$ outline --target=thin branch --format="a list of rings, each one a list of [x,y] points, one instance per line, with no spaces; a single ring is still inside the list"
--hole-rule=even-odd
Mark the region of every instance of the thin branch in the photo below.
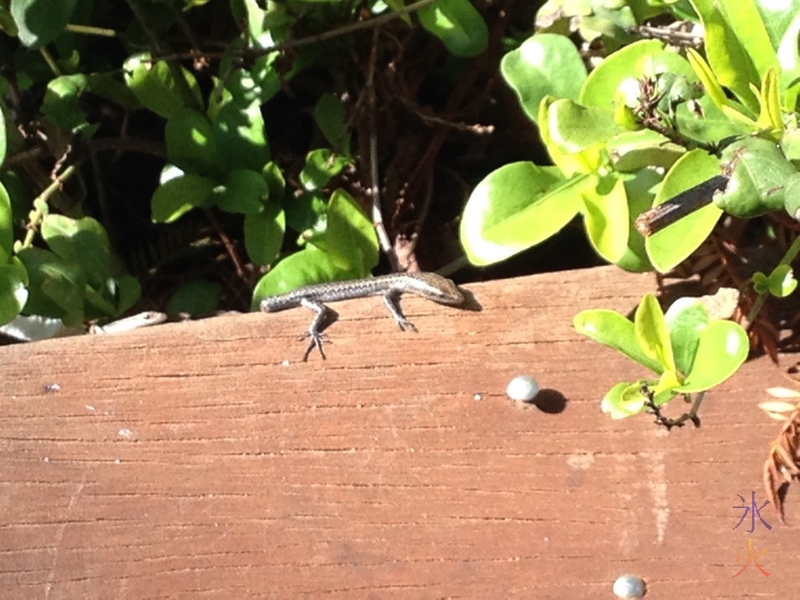
[[[391,12],[366,20],[344,25],[338,28],[303,38],[283,42],[264,48],[247,48],[236,51],[214,52],[206,52],[199,55],[196,51],[172,54],[148,59],[151,63],[161,60],[168,61],[176,61],[190,59],[195,59],[201,56],[205,58],[225,58],[237,56],[255,58],[278,51],[302,47],[360,31],[378,27],[384,24],[421,9],[438,1],[439,0],[419,0],[416,2]]]

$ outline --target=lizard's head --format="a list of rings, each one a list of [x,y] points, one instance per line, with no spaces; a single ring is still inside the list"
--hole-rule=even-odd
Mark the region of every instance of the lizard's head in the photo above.
[[[415,281],[415,292],[425,298],[444,305],[457,306],[464,304],[466,300],[462,292],[451,280],[434,273],[415,273],[410,275]]]

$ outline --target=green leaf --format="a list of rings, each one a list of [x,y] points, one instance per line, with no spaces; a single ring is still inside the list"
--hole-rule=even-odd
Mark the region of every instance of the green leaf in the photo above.
[[[646,272],[655,270],[647,255],[644,238],[636,229],[634,225],[636,218],[651,206],[655,195],[653,191],[660,183],[661,177],[655,169],[643,168],[633,176],[623,176],[626,196],[628,200],[628,213],[629,217],[627,239],[627,248],[620,259],[615,262],[621,268],[630,272]]]
[[[563,153],[574,155],[594,148],[605,143],[615,135],[627,132],[625,128],[619,125],[615,121],[613,112],[607,109],[583,106],[569,100],[559,100],[549,105],[548,122],[550,139]]]
[[[785,128],[783,122],[782,113],[780,103],[780,95],[777,69],[771,67],[765,75],[762,84],[759,97],[761,109],[757,122],[760,128],[768,131],[773,135],[777,137],[782,133]]]
[[[665,315],[665,319],[669,333],[677,370],[685,377],[692,368],[702,332],[708,326],[710,319],[707,311],[698,298],[683,297],[678,299],[670,306]]]
[[[269,187],[267,182],[260,173],[247,169],[233,169],[227,173],[226,180],[224,186],[218,186],[214,191],[213,200],[220,209],[231,213],[252,214],[260,212],[264,209],[264,204],[269,196]]]
[[[519,162],[506,165],[487,176],[473,191],[464,210],[460,230],[460,237],[468,258],[473,265],[485,265],[500,261],[539,243],[553,235],[566,225],[578,212],[582,206],[580,193],[585,186],[591,185],[591,179],[583,174],[570,180],[565,180],[556,167],[541,167],[529,162]]]
[[[687,48],[687,58],[695,73],[701,82],[708,95],[719,109],[729,104],[726,94],[722,87],[719,83],[714,72],[702,56],[697,51],[692,48]]]
[[[293,230],[301,232],[303,241],[313,240],[324,235],[327,224],[327,214],[328,198],[319,192],[304,192],[298,195],[288,198],[284,204],[287,226]]]
[[[195,317],[210,315],[217,309],[223,287],[217,282],[195,280],[184,285],[171,296],[167,308],[168,315],[175,317],[182,313],[187,313]]]
[[[257,57],[249,69],[239,67],[232,69],[227,76],[222,72],[225,88],[230,91],[232,100],[237,106],[245,108],[255,103],[260,105],[266,103],[280,91],[281,81],[280,75],[273,66],[277,52]]]
[[[577,101],[581,87],[587,75],[586,68],[574,43],[566,36],[551,34],[537,34],[527,40],[517,49],[506,54],[501,63],[501,70],[503,77],[516,93],[522,107],[529,118],[536,123],[541,100],[548,95]]]
[[[754,290],[757,294],[766,294],[769,290],[769,283],[768,279],[766,275],[760,272],[753,273],[752,279]]]
[[[0,265],[0,325],[3,325],[11,321],[20,313],[28,298],[28,293],[24,279],[21,277],[20,268],[14,265]]]
[[[185,110],[178,116],[169,119],[166,124],[165,135],[167,154],[169,161],[183,170],[198,173],[210,173],[214,174],[224,172],[224,165],[222,157],[216,146],[212,127],[206,117],[192,110]]]
[[[337,190],[332,194],[327,211],[327,227],[323,238],[312,240],[313,244],[328,253],[334,266],[340,270],[352,274],[356,277],[365,277],[379,262],[379,248],[376,234],[372,223],[349,194],[342,190]]]
[[[317,102],[314,112],[314,117],[318,127],[333,148],[339,153],[349,156],[350,152],[350,143],[349,136],[345,127],[345,109],[344,104],[338,97],[331,93],[324,93]]]
[[[785,264],[779,264],[772,272],[769,276],[767,283],[768,290],[771,295],[779,298],[783,298],[793,293],[797,286],[797,281],[794,276],[791,265]]]
[[[705,48],[708,61],[720,83],[732,91],[754,116],[758,110],[758,102],[749,85],[759,85],[763,75],[770,66],[777,66],[777,59],[761,19],[750,0],[738,0],[736,5],[722,6],[711,0],[692,0],[692,4],[700,17],[706,32],[705,39]]]
[[[670,338],[663,312],[657,300],[653,294],[646,294],[636,311],[634,322],[636,337],[643,352],[646,356],[660,365],[662,371],[675,371],[676,367]]]
[[[81,74],[57,77],[48,82],[42,105],[42,111],[52,122],[68,130],[78,129],[81,125],[87,125],[87,115],[80,106],[80,97],[87,87],[87,77]]]
[[[634,323],[615,311],[600,309],[581,311],[573,318],[573,325],[578,333],[602,344],[615,349],[636,362],[658,374],[663,373],[663,367],[655,360],[649,357],[643,352],[637,337]]]
[[[488,42],[488,29],[482,17],[468,0],[440,0],[421,9],[417,13],[423,27],[443,41],[449,52],[456,56],[469,57],[479,54],[485,50]]]
[[[682,386],[674,388],[677,393],[693,393],[706,390],[720,384],[736,372],[746,359],[749,351],[749,343],[747,335],[743,328],[736,323],[729,321],[713,321],[702,331],[695,359],[690,372],[686,377]]]
[[[286,219],[284,211],[277,202],[266,201],[263,212],[246,215],[244,225],[245,243],[249,257],[256,265],[272,265],[277,258],[283,243],[286,227]]]
[[[114,314],[118,315],[123,313],[132,307],[138,301],[141,296],[141,285],[137,279],[129,275],[123,275],[117,278],[118,285],[116,310]]]
[[[180,67],[180,72],[188,87],[192,99],[184,99],[181,91],[185,85],[176,83],[169,65],[164,61],[149,62],[150,54],[144,53],[130,57],[124,62],[125,78],[127,85],[142,105],[162,117],[168,119],[181,116],[186,110],[191,110],[195,107],[203,107],[203,102],[198,83],[190,71]]]
[[[309,246],[303,250],[295,253],[280,261],[273,269],[260,279],[254,290],[251,308],[257,310],[259,303],[263,298],[284,293],[309,284],[357,278],[361,276],[340,269],[334,264],[329,254],[313,246]]]
[[[13,234],[13,213],[10,198],[4,185],[0,182],[0,264],[6,264],[12,252],[14,239]]]
[[[603,398],[601,404],[602,411],[613,419],[617,420],[638,414],[644,411],[644,403],[646,399],[641,393],[641,385],[638,381],[634,383],[622,382],[614,386]]]
[[[612,173],[598,183],[594,189],[585,189],[582,194],[584,209],[585,226],[593,247],[605,260],[614,263],[621,259],[627,248],[630,220],[628,212],[628,202],[623,181]]]
[[[4,164],[7,152],[7,143],[6,120],[5,115],[6,115],[4,102],[0,101],[0,165]]]
[[[781,36],[777,46],[777,55],[780,65],[781,89],[785,90],[784,107],[790,114],[797,109],[797,97],[800,90],[798,83],[800,76],[800,51],[797,40],[800,35],[800,2],[793,0],[794,10],[780,10],[775,12],[776,20],[788,19],[785,29],[779,27],[776,34]],[[773,21],[772,19],[765,19],[765,24],[768,28]],[[761,4],[760,9],[764,10],[765,6]]]
[[[788,178],[785,187],[785,203],[784,207],[789,216],[796,220],[800,220],[800,173],[796,173]]]
[[[101,224],[93,218],[87,217],[75,220],[65,216],[55,214],[51,214],[44,217],[41,229],[42,236],[52,251],[63,259],[65,264],[79,266],[84,272],[88,282],[93,288],[101,288],[111,275],[111,255],[110,244],[107,233]]]
[[[671,143],[666,137],[651,130],[644,129],[636,131],[626,131],[609,138],[606,144],[606,148],[612,160],[615,170],[625,172],[636,172],[642,169],[660,167],[666,169],[670,168],[686,151],[684,147]]]
[[[722,213],[715,205],[710,204],[645,239],[645,246],[651,262],[659,272],[667,272],[688,257],[708,236]],[[720,173],[719,160],[702,150],[693,150],[677,161],[666,177],[652,205],[656,206],[684,191]]]
[[[735,165],[730,182],[724,192],[713,196],[714,204],[731,215],[742,218],[749,218],[784,208],[786,199],[785,190],[791,178],[797,174],[797,169],[784,155],[775,143],[761,138],[747,138],[727,147],[723,153],[723,160],[730,161]]]
[[[39,48],[49,43],[61,34],[71,17],[77,0],[62,0],[55,2],[48,0],[11,0],[9,8],[18,30],[18,35],[22,44],[30,48]]]
[[[86,286],[86,280],[83,269],[76,265],[68,265],[53,252],[33,247],[20,249],[18,256],[27,271],[30,280],[28,290],[29,296],[24,308],[25,314],[33,314],[49,317],[59,318],[68,326],[81,324],[83,320],[83,302]]]
[[[169,223],[173,222],[190,210],[196,207],[208,207],[212,205],[211,195],[216,183],[207,178],[191,174],[185,174],[161,184],[155,191],[151,200],[151,213],[153,222]]]
[[[254,102],[247,106],[242,107],[232,102],[227,102],[221,107],[213,119],[213,132],[217,148],[228,165],[257,171],[261,171],[270,159],[270,151],[266,136],[263,116],[258,102]]]
[[[611,111],[619,90],[629,107],[635,105],[639,93],[638,84],[635,80],[646,74],[635,69],[640,60],[663,50],[664,44],[656,40],[642,40],[629,45],[610,55],[590,73],[583,85],[578,102],[585,106],[591,106]]]
[[[306,163],[299,175],[300,182],[307,191],[312,191],[320,189],[324,187],[347,166],[353,163],[351,160],[344,156],[336,154],[329,149],[321,148],[310,152],[306,158]]]

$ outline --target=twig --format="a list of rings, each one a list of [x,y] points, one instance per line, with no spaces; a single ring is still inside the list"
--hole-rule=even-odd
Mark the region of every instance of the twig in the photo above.
[[[369,134],[370,189],[372,200],[371,211],[373,223],[381,248],[388,258],[392,272],[397,271],[398,265],[397,257],[386,230],[381,207],[381,201],[378,154],[377,120],[376,116],[377,108],[375,85],[375,76],[377,59],[378,37],[378,29],[374,29],[372,39],[365,92],[367,105]]]
[[[701,423],[697,413],[705,395],[705,391],[701,392],[696,395],[691,408],[689,411],[676,418],[670,418],[663,415],[660,407],[656,406],[654,400],[654,393],[646,383],[642,383],[640,393],[646,398],[645,403],[649,413],[654,415],[656,424],[665,427],[668,431],[675,427],[683,427],[686,421],[691,421],[696,427],[700,427]],[[684,398],[688,401],[689,396],[684,394]]]
[[[237,51],[207,52],[200,54],[193,52],[176,53],[159,57],[153,57],[147,60],[154,63],[159,60],[170,61],[176,61],[190,59],[195,59],[199,57],[210,58],[224,58],[236,56],[255,58],[275,52],[310,45],[359,31],[377,27],[432,4],[439,0],[418,0],[418,1],[402,8],[393,11],[367,20],[348,24],[338,28],[303,38],[283,42],[264,48],[245,48]]]
[[[725,175],[718,175],[682,192],[659,205],[640,214],[634,223],[635,227],[644,237],[648,237],[674,223],[686,216],[704,207],[712,202],[714,194],[724,191],[731,179]]]
[[[44,216],[44,211],[38,207],[45,203],[59,190],[63,183],[70,179],[77,171],[75,165],[70,165],[59,175],[54,180],[33,202],[34,208],[30,214],[30,220],[27,226],[28,231],[23,242],[23,247],[28,247],[32,245],[35,234],[36,228],[41,222]]]

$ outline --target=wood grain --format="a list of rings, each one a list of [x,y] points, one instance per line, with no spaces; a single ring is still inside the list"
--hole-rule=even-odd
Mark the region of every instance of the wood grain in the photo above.
[[[612,384],[644,375],[614,353],[575,334],[570,320],[581,309],[602,307],[628,312],[656,285],[653,277],[603,268],[468,285],[483,311],[459,311],[409,297],[403,308],[420,333],[400,333],[378,298],[337,303],[341,319],[328,330],[327,362],[314,353],[308,363],[299,362],[306,344],[295,339],[309,324],[308,311],[234,316],[160,326],[114,336],[87,336],[0,348],[0,585],[4,598],[246,598],[250,597],[401,598],[612,598],[611,585],[617,576],[631,572],[646,579],[649,598],[743,598],[796,596],[793,568],[800,558],[796,524],[800,519],[796,489],[787,497],[787,525],[780,524],[769,505],[761,513],[772,529],[760,525],[749,535],[750,518],[733,530],[743,512],[737,495],[763,503],[761,467],[778,426],[756,408],[770,385],[787,385],[780,372],[764,358],[747,363],[739,373],[708,396],[701,410],[702,427],[662,432],[646,417],[613,422],[599,411],[599,399]],[[546,389],[542,407],[519,408],[504,397],[511,376],[533,374]],[[750,565],[739,577],[732,577],[744,563],[749,536],[769,578]]]

